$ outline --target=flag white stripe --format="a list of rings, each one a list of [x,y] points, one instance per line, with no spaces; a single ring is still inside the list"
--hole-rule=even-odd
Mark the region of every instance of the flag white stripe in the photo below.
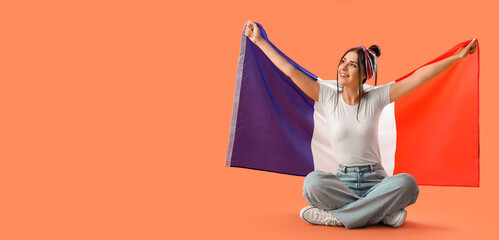
[[[386,106],[383,110],[380,117],[378,128],[378,138],[382,163],[382,164],[388,176],[392,176],[394,171],[395,163],[395,155],[397,134],[396,130],[395,111],[395,101]]]

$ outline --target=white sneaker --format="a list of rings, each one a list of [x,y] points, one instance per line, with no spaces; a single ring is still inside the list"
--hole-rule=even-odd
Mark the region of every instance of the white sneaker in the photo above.
[[[310,206],[303,208],[300,213],[300,217],[305,221],[312,224],[319,225],[339,226],[343,226],[339,219],[332,214],[313,206]]]
[[[402,209],[386,216],[382,219],[382,222],[387,225],[393,227],[398,227],[402,225],[406,219],[407,213],[404,209]]]

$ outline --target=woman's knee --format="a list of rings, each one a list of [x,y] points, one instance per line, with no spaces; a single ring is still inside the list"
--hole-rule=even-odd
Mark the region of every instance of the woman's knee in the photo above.
[[[322,176],[326,173],[319,171],[313,171],[308,174],[305,178],[303,188],[303,193],[306,198],[308,194],[308,196],[311,195],[315,195],[320,192],[322,187],[324,187],[324,184],[322,180]]]
[[[313,171],[308,174],[307,175],[304,180],[304,186],[303,184],[304,191],[306,190],[310,190],[316,188],[320,185],[320,173],[317,171]]]
[[[419,188],[416,181],[412,175],[406,173],[402,173],[394,176],[398,186],[400,190],[399,193],[401,194],[402,200],[399,204],[403,207],[405,207],[414,203],[415,203],[418,197],[419,193]]]
[[[307,175],[304,181],[303,191],[303,195],[309,204],[325,210],[336,209],[337,207],[334,199],[334,195],[331,191],[331,186],[330,177],[335,175],[320,171],[313,171]]]
[[[419,188],[417,183],[413,176],[409,174],[405,173],[401,173],[393,176],[393,180],[396,181],[397,185],[398,185],[404,190],[408,193],[414,193],[417,195],[419,192]]]

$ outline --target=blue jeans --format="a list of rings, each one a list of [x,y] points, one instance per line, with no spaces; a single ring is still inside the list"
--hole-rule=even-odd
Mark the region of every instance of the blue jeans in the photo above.
[[[319,171],[314,171],[308,174],[304,180],[303,195],[309,204],[330,212],[337,217],[344,224],[346,228],[356,228],[378,223],[387,215],[404,208],[414,203],[419,195],[419,189],[415,180],[411,175],[403,173],[388,177],[381,165],[367,165],[365,166],[340,166],[335,174]]]

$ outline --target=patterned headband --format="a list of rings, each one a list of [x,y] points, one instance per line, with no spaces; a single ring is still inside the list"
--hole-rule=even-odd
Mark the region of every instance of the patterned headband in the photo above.
[[[376,54],[370,49],[363,46],[356,46],[355,48],[361,49],[364,51],[365,57],[365,64],[364,64],[367,76],[366,80],[363,81],[363,84],[364,83],[373,76],[377,70],[377,65]]]

